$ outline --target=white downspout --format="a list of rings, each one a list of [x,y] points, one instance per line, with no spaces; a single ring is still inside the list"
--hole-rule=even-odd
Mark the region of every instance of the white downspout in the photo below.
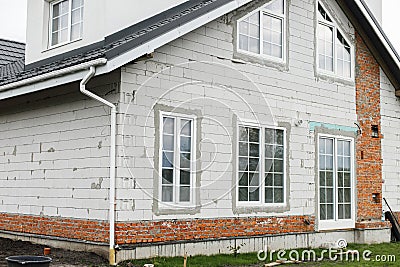
[[[110,149],[110,187],[109,196],[110,200],[109,213],[109,223],[110,227],[109,234],[109,261],[110,265],[116,265],[115,248],[115,182],[116,152],[116,107],[113,103],[109,102],[87,90],[86,89],[86,85],[89,81],[96,73],[96,68],[93,66],[91,66],[88,74],[84,77],[80,83],[80,91],[87,96],[108,106],[111,108],[111,112]]]

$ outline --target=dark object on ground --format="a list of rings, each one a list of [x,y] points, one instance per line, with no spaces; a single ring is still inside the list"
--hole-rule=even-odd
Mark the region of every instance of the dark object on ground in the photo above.
[[[11,256],[6,258],[8,266],[9,267],[22,267],[20,266],[27,267],[49,267],[50,263],[52,259],[48,257],[38,256]]]
[[[391,231],[392,237],[392,241],[393,239],[396,241],[400,241],[400,226],[396,216],[393,212],[386,199],[384,197],[383,199],[389,209],[389,211],[385,212],[385,219],[390,221],[390,222],[392,226]]]
[[[73,251],[51,247],[51,254],[52,262],[50,265],[51,267],[80,266],[78,267],[87,266],[94,266],[98,267],[103,266],[109,266],[108,261],[100,256],[93,253],[87,252],[77,251]],[[48,245],[40,245],[29,243],[31,242],[16,241],[8,239],[0,238],[0,267],[7,267],[6,257],[17,255],[35,255],[42,256],[43,254],[44,248],[49,247]]]

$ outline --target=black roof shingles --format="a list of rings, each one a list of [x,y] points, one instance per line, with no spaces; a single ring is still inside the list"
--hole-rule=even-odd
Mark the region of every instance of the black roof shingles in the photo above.
[[[208,12],[233,0],[190,0],[139,23],[106,37],[104,41],[81,48],[41,61],[25,66],[23,57],[15,58],[15,61],[6,65],[0,66],[0,86],[12,83],[53,71],[62,69],[100,58],[105,58],[110,59],[141,45],[156,37],[174,29]],[[3,46],[0,41],[0,52]],[[9,51],[10,54],[15,51]]]

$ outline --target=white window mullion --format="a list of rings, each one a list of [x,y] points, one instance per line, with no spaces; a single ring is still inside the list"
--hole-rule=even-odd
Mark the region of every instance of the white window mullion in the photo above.
[[[74,0],[69,0],[69,4],[68,17],[68,42],[72,41],[71,40],[71,36],[72,32],[71,34],[72,22],[72,1]]]
[[[334,205],[334,215],[333,217],[335,221],[338,221],[338,177],[337,170],[338,172],[337,163],[338,159],[337,140],[335,137],[333,140],[334,144],[334,148],[333,153],[334,151],[333,160],[333,183],[334,189],[333,187],[334,193],[333,201]]]
[[[260,14],[259,17],[260,18],[259,25],[260,25],[259,28],[260,34],[259,32],[260,36],[260,54],[263,55],[264,53],[263,48],[264,44],[263,46],[264,38],[264,11],[263,13],[260,9],[259,14]]]
[[[175,134],[176,138],[175,145],[176,143],[175,149],[176,153],[175,154],[175,162],[174,167],[175,171],[174,188],[174,203],[178,204],[179,203],[180,191],[180,145],[180,126],[181,120],[178,118],[176,118],[175,129]]]

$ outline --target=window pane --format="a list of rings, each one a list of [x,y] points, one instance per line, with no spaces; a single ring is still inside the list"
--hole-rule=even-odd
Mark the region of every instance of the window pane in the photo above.
[[[240,34],[249,35],[249,25],[247,21],[241,21],[239,24],[239,32]]]
[[[279,187],[283,186],[283,175],[281,174],[274,174],[274,186],[278,186]]]
[[[68,15],[62,15],[64,16],[60,17],[60,24],[61,22],[60,28],[63,29],[68,28]]]
[[[268,158],[274,158],[275,152],[275,146],[273,145],[266,145],[265,153],[265,157]]]
[[[249,201],[259,201],[259,187],[250,187],[249,192]]]
[[[274,162],[274,172],[283,172],[283,160],[281,160],[275,159]]]
[[[72,11],[72,24],[75,24],[80,22],[81,20],[81,9],[77,9],[77,10]]]
[[[319,177],[320,181],[319,179],[320,182],[319,186],[325,186],[326,184],[325,173],[324,171],[320,171],[319,173]]]
[[[266,159],[265,162],[265,171],[268,172],[273,172],[273,160],[271,159]]]
[[[274,175],[272,173],[268,173],[266,176],[265,185],[268,186],[273,186]]]
[[[55,32],[59,30],[59,25],[60,21],[59,23],[59,18],[55,18],[54,20],[53,18],[52,25],[52,32]]]
[[[66,28],[64,31],[63,29],[60,33],[60,40],[59,38],[60,43],[62,43],[68,41],[68,31]]]
[[[252,186],[258,186],[259,184],[259,177],[258,173],[250,173],[249,178],[249,185]]]
[[[249,43],[248,37],[243,35],[240,35],[239,38],[239,48],[243,50],[247,51],[249,50],[248,45],[248,41]]]
[[[174,134],[174,119],[172,118],[168,118],[164,117],[163,122],[163,132],[166,133],[170,134]]]
[[[334,219],[334,206],[332,203],[331,205],[327,205],[327,219],[330,220]]]
[[[256,25],[259,25],[259,12],[254,13],[252,16],[249,17],[249,22]]]
[[[246,158],[240,157],[239,160],[239,170],[242,171],[248,171],[248,158]]]
[[[248,180],[248,173],[243,173],[245,172],[239,174],[239,185],[242,186],[247,186],[249,185]]]
[[[180,156],[180,168],[189,169],[190,169],[190,162],[191,164],[190,157],[191,159],[190,155],[192,154],[188,153],[181,153]]]
[[[76,24],[72,26],[71,33],[71,40],[76,40],[80,38],[81,38],[81,24]]]
[[[248,187],[239,187],[239,201],[248,201]]]
[[[162,186],[162,201],[165,202],[172,202],[173,200],[173,187],[171,186]]]
[[[327,214],[327,209],[325,204],[321,205],[320,206],[320,218],[321,220],[325,220],[327,219],[327,215],[326,212]]]
[[[52,34],[52,45],[54,45],[58,44],[59,40],[58,42],[58,32],[56,32]]]
[[[180,187],[180,194],[179,201],[184,202],[189,202],[190,200],[190,187],[186,187],[186,186],[184,187]]]
[[[180,181],[181,185],[190,185],[190,172],[186,171],[182,171],[181,169],[180,174],[181,177],[179,178],[181,179]]]
[[[245,156],[245,157],[249,156],[249,145],[248,143],[244,143],[240,142],[239,145],[239,156]]]
[[[162,184],[172,184],[173,182],[173,169],[163,169],[162,172]]]
[[[351,219],[351,205],[349,204],[345,204],[347,205],[344,205],[345,212],[344,213],[344,218],[347,219]]]
[[[259,26],[257,25],[250,24],[249,27],[249,36],[251,37],[255,37],[253,38],[259,39]]]
[[[274,136],[275,134],[275,130],[273,129],[266,129],[265,132],[265,142],[268,144],[275,144]]]
[[[284,155],[284,151],[283,146],[279,146],[275,147],[275,158],[278,158],[283,159]]]
[[[250,156],[253,157],[259,157],[259,144],[250,144]]]
[[[64,14],[68,13],[69,9],[69,0],[66,0],[60,3],[61,7],[61,12],[59,13]]]
[[[274,190],[274,202],[276,203],[280,203],[284,202],[283,199],[283,189],[281,188],[277,188],[275,189]]]
[[[189,120],[181,120],[181,135],[190,136],[191,136],[191,121]]]
[[[249,171],[254,171],[258,170],[259,160],[258,158],[250,158],[249,161]]]
[[[248,129],[244,127],[239,127],[239,139],[240,141],[244,141],[247,142],[248,140]]]
[[[191,150],[191,137],[187,137],[181,136],[180,143],[181,141],[180,148],[182,152],[190,152]]]
[[[60,14],[60,3],[58,4],[53,5],[53,18],[58,17]]]
[[[173,151],[174,149],[174,136],[172,135],[165,135],[164,133],[163,138],[163,149],[166,150]]]
[[[265,191],[265,202],[268,203],[273,203],[274,199],[273,194],[273,188],[266,188]]]
[[[72,0],[72,9],[78,8],[79,7],[83,5],[83,0]]]
[[[252,142],[258,143],[259,141],[259,129],[255,128],[249,128],[249,141]]]
[[[167,167],[172,168],[173,166],[174,159],[173,161],[174,153],[172,152],[163,152],[162,168],[163,167]]]
[[[260,43],[259,39],[251,38],[249,38],[249,51],[255,53],[259,53],[260,49]]]

